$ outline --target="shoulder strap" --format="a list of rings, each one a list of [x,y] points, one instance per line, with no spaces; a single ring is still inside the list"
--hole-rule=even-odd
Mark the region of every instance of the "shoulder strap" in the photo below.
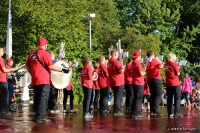
[[[48,71],[47,67],[45,66],[46,65],[42,63],[38,56],[38,50],[35,50],[35,52],[33,54],[30,58],[31,60],[35,54],[36,58],[41,65],[43,67]]]

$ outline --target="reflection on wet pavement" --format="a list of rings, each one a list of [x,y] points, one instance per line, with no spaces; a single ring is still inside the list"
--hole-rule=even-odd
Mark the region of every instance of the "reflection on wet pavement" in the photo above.
[[[76,133],[111,133],[115,132],[120,133],[126,132],[153,133],[163,133],[174,132],[176,129],[179,132],[193,132],[200,133],[200,109],[192,109],[189,111],[184,107],[181,108],[181,112],[184,116],[184,118],[167,118],[166,107],[160,108],[160,110],[164,115],[161,117],[153,117],[148,114],[144,112],[143,115],[146,117],[143,119],[131,119],[129,114],[124,115],[126,116],[122,116],[114,117],[111,112],[108,116],[100,116],[98,112],[94,112],[94,118],[86,118],[88,119],[82,117],[82,112],[78,112],[78,115],[69,114],[65,115],[61,112],[57,114],[47,114],[48,119],[49,118],[53,120],[48,123],[36,123],[34,120],[34,113],[32,108],[32,104],[28,105],[20,105],[19,111],[12,113],[12,116],[3,117],[2,115],[0,118],[0,133],[14,133],[12,132],[21,133],[71,133],[69,132]],[[81,105],[77,105],[76,108],[81,110]]]

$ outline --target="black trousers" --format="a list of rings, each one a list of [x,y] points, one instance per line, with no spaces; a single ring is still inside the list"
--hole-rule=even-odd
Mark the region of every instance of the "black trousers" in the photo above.
[[[112,88],[114,95],[114,106],[113,104],[114,113],[117,113],[121,111],[121,105],[123,93],[124,86],[115,86],[117,87],[112,87]]]
[[[166,86],[167,96],[168,96],[167,99],[167,105],[168,117],[171,113],[172,114],[176,115],[180,113],[180,106],[181,94],[181,90],[180,86]],[[174,112],[173,109],[173,95],[174,97]]]
[[[48,109],[51,110],[56,110],[56,105],[58,98],[58,89],[54,88],[56,87],[50,86],[50,91],[48,103]]]
[[[9,110],[9,98],[8,87],[8,83],[6,82],[0,82],[0,113],[3,112],[8,112]]]
[[[98,107],[98,102],[99,104],[98,100],[99,101],[100,90],[96,90],[95,88],[95,92],[94,105],[94,109],[97,109]]]
[[[8,87],[9,97],[9,102],[10,104],[13,96],[14,88],[14,87],[13,83],[8,83]]]
[[[74,95],[72,90],[68,90],[64,89],[63,92],[64,95],[63,100],[63,110],[66,110],[66,105],[68,97],[69,95],[70,99],[70,110],[74,109],[73,108],[73,105]]]
[[[133,93],[133,88],[132,84],[125,84],[126,96],[126,110],[131,110],[132,101],[134,96]]]
[[[84,86],[83,87],[83,92],[84,96],[83,103],[83,112],[85,113],[89,113],[89,109],[90,103],[91,98],[92,88],[88,88]]]
[[[140,108],[142,104],[143,96],[144,89],[144,85],[132,85],[133,87],[133,92],[134,96],[132,102],[131,111],[131,115],[132,115],[136,116],[140,114]]]
[[[45,118],[46,111],[48,103],[49,96],[50,90],[50,85],[42,84],[44,85],[35,85],[33,86],[34,90],[34,110],[35,108],[36,116],[35,114],[36,119],[41,118]]]
[[[148,83],[150,90],[150,95],[151,93],[150,98],[150,112],[154,113],[158,113],[159,104],[160,104],[162,96],[162,80],[158,80],[158,79],[153,78],[149,80]]]
[[[107,87],[105,88],[100,88],[100,98],[99,103],[100,109],[101,111],[108,110],[108,100],[109,88]]]

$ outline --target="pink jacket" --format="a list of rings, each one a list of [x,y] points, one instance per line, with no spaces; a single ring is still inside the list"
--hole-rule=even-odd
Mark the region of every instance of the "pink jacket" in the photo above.
[[[189,78],[184,78],[184,79],[182,83],[182,93],[188,93],[192,95],[192,86],[191,79]]]

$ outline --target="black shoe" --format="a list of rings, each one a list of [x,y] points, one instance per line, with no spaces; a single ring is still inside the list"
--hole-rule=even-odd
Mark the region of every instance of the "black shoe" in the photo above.
[[[131,109],[126,109],[126,113],[132,112],[131,111]]]
[[[153,114],[154,116],[158,116],[159,117],[164,115],[158,112]]]
[[[172,117],[176,118],[183,118],[183,115],[181,114],[177,114]]]
[[[75,112],[70,112],[70,114],[77,115],[78,115],[78,113],[74,111]]]
[[[38,118],[37,117],[36,122],[51,122],[51,119],[43,118]]]
[[[98,108],[93,109],[96,111],[97,111],[101,110]]]

